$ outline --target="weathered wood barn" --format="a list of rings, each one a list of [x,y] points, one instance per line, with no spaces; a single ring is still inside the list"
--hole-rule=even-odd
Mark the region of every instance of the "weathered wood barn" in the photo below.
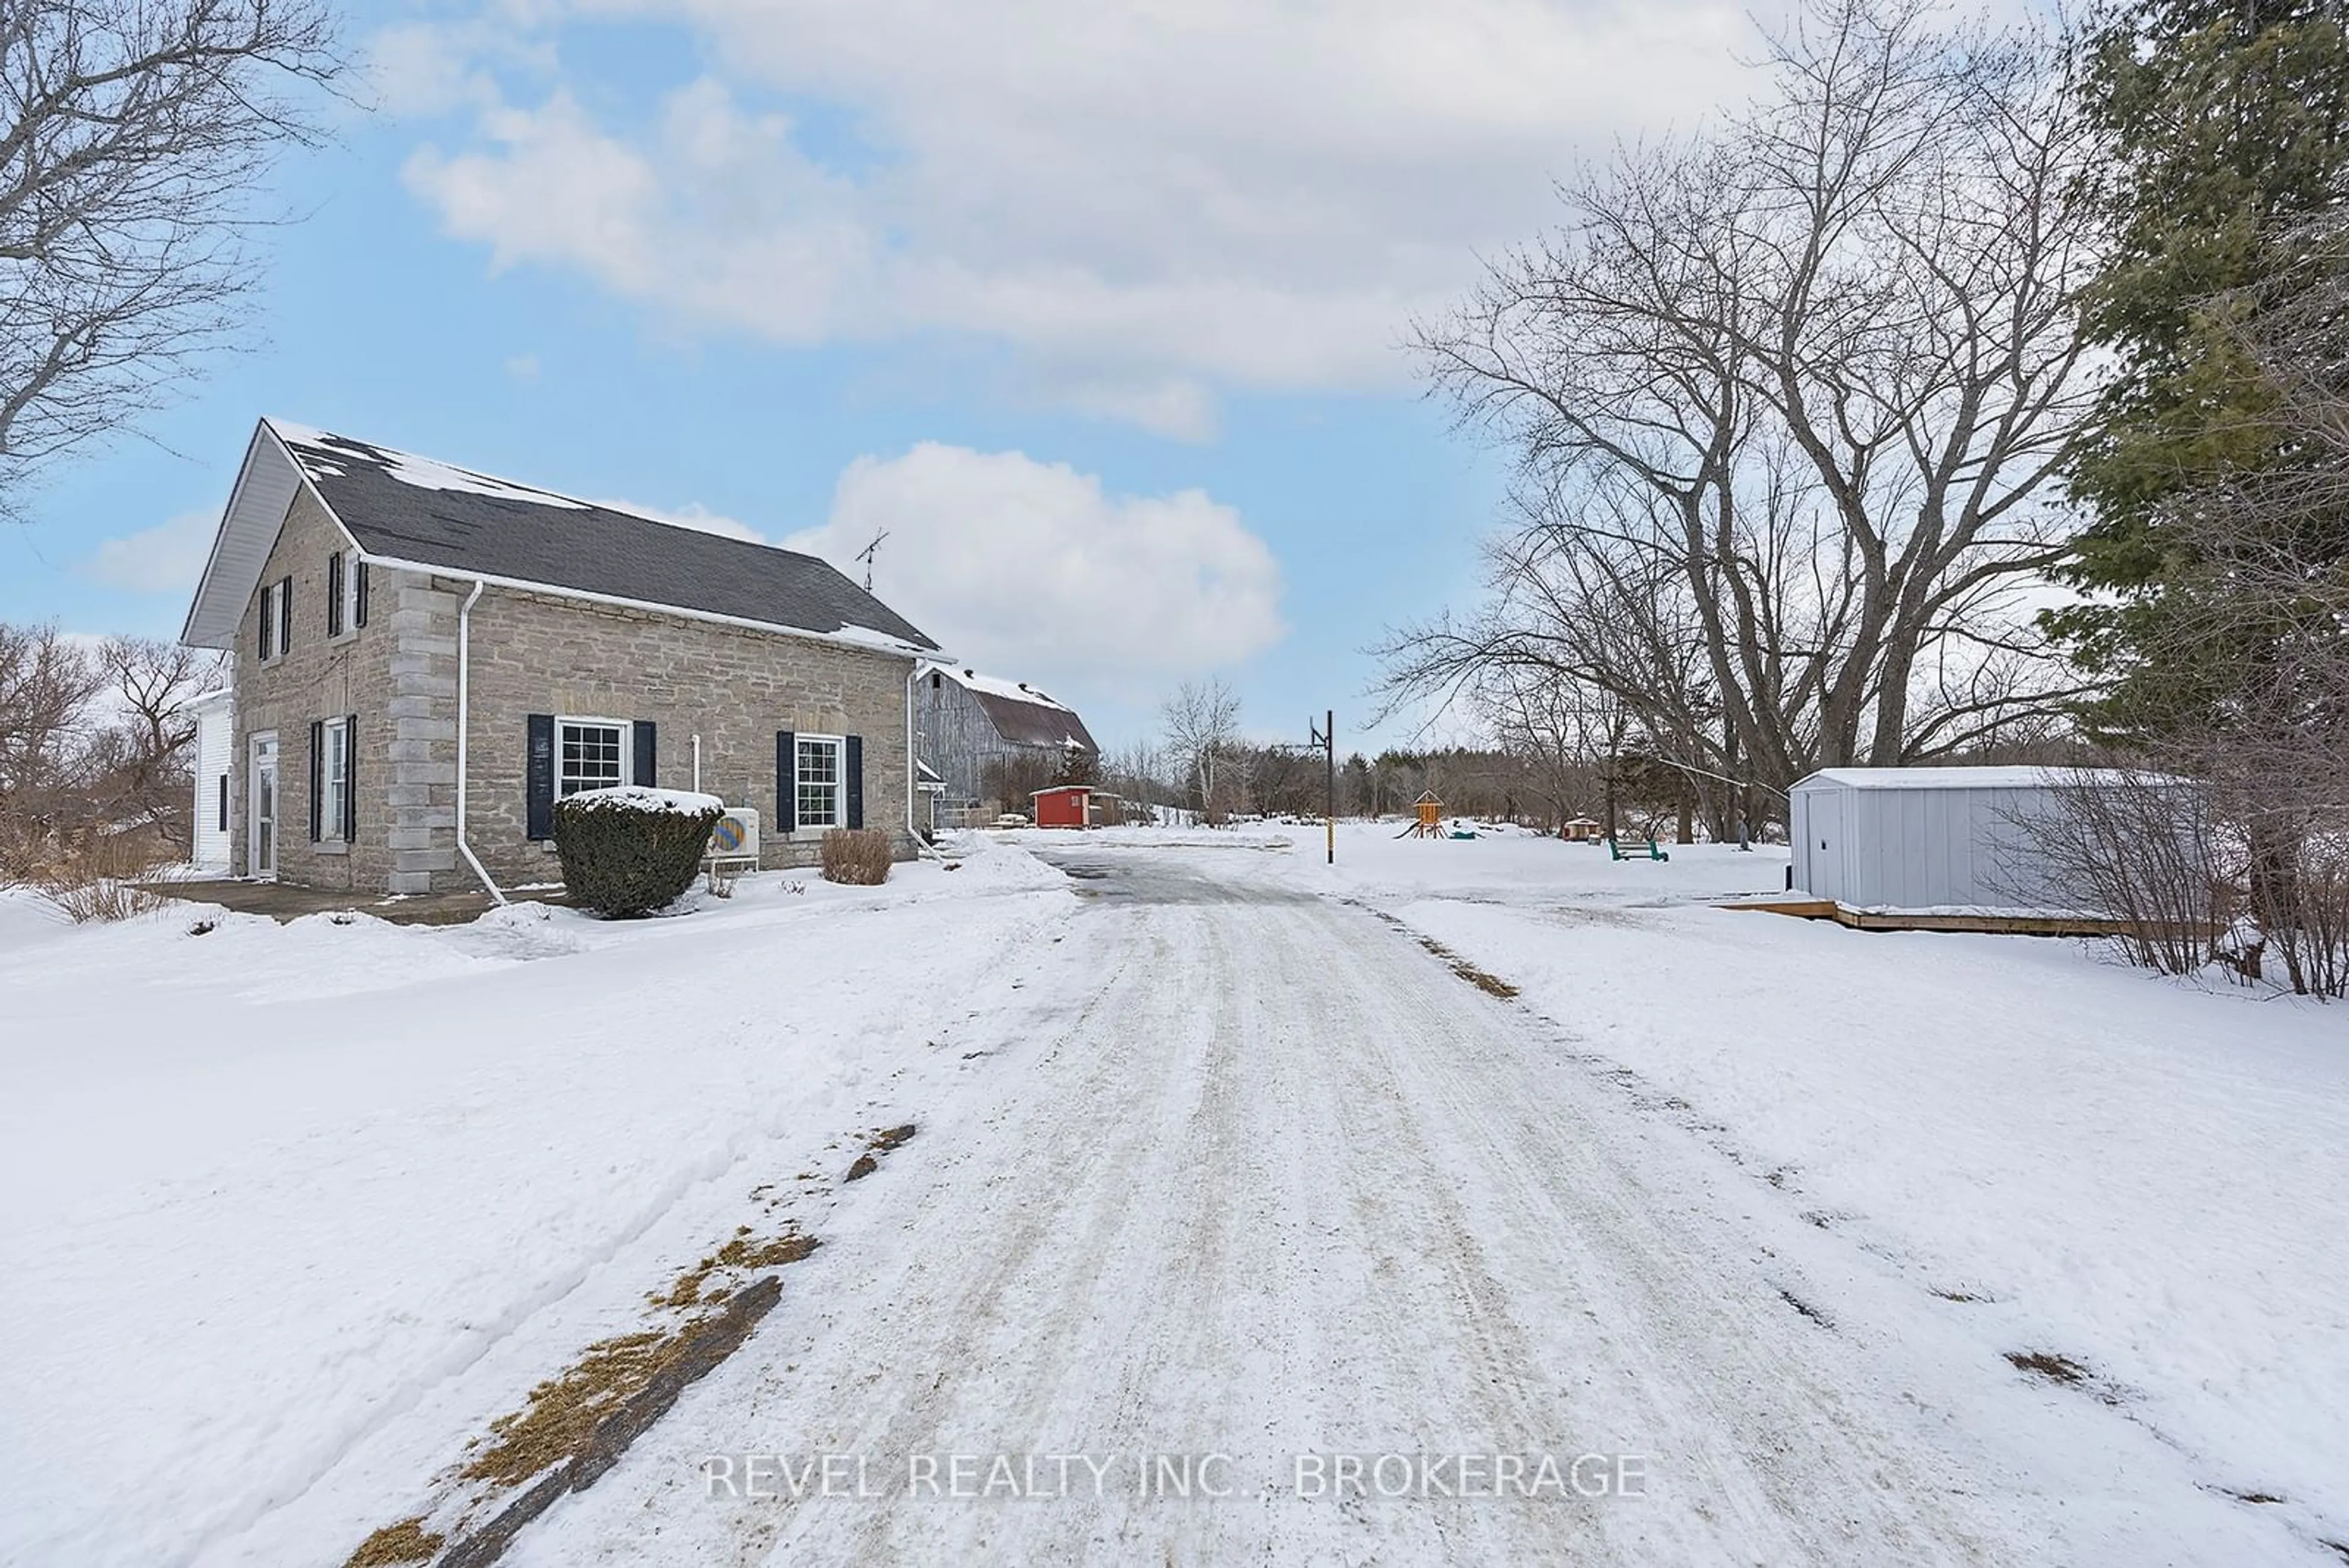
[[[915,686],[916,751],[920,760],[935,772],[941,786],[934,793],[941,826],[1030,808],[1031,792],[1058,779],[1072,749],[1097,759],[1098,746],[1076,711],[1028,684],[982,675],[972,670],[927,661],[917,670]]]

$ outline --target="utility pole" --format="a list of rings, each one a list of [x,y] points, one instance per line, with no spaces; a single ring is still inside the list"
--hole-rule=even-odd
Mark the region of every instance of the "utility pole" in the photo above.
[[[1320,728],[1317,732],[1309,719],[1309,730],[1312,742],[1325,751],[1326,779],[1327,786],[1325,825],[1327,864],[1334,865],[1335,786],[1334,710],[1328,710]]]

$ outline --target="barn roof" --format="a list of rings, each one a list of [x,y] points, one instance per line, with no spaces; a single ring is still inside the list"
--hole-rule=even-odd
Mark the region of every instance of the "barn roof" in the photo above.
[[[264,420],[256,431],[182,636],[198,646],[227,646],[292,499],[300,489],[309,489],[368,561],[607,602],[660,609],[911,654],[936,651],[936,644],[829,564],[814,556],[715,535],[282,421]]]
[[[969,691],[1002,739],[1017,745],[1061,748],[1072,742],[1098,754],[1099,748],[1078,713],[1044,692],[1028,685],[942,664],[927,664],[920,673],[939,675]]]

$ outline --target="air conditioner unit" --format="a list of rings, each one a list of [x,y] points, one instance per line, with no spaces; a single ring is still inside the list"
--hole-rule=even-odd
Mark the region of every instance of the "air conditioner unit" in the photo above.
[[[711,858],[737,858],[757,860],[761,852],[759,812],[755,807],[729,807],[713,827],[706,853]]]

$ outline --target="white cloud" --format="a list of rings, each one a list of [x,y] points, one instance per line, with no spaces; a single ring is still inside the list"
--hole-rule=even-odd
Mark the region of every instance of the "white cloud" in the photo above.
[[[499,89],[491,65],[523,66],[542,73],[554,70],[557,60],[550,42],[529,36],[530,16],[511,4],[493,4],[479,17],[460,21],[411,21],[383,27],[367,37],[362,63],[368,95],[377,109],[396,117],[428,117],[462,107],[485,109],[499,102]]]
[[[912,0],[555,0],[546,36],[609,20],[673,24],[692,36],[710,73],[654,104],[627,104],[625,89],[567,83],[482,109],[458,146],[419,149],[406,178],[452,235],[488,245],[496,266],[561,265],[686,324],[797,344],[950,331],[1013,348],[1027,379],[1061,401],[1178,435],[1205,434],[1218,389],[1361,388],[1398,382],[1408,368],[1394,348],[1412,313],[1442,307],[1475,275],[1476,254],[1526,237],[1552,216],[1549,181],[1611,137],[1684,123],[1736,88],[1745,11],[1723,0],[1627,5],[1594,0],[1361,0],[1345,6],[1270,0],[1190,0],[1177,7],[1114,0],[1016,0],[984,7]]]
[[[83,574],[110,587],[136,593],[192,593],[208,557],[217,527],[218,513],[195,510],[177,515],[159,524],[122,537],[106,541],[79,566]]]
[[[509,378],[520,383],[528,384],[536,382],[541,373],[541,364],[535,354],[524,353],[509,357],[502,363]]]
[[[782,541],[844,566],[885,529],[874,577],[877,595],[964,660],[983,669],[1042,683],[1129,684],[1240,663],[1282,638],[1279,567],[1271,552],[1231,508],[1194,489],[1160,496],[1112,495],[1097,477],[1024,456],[925,442],[895,459],[861,458],[842,474],[827,524]]]

